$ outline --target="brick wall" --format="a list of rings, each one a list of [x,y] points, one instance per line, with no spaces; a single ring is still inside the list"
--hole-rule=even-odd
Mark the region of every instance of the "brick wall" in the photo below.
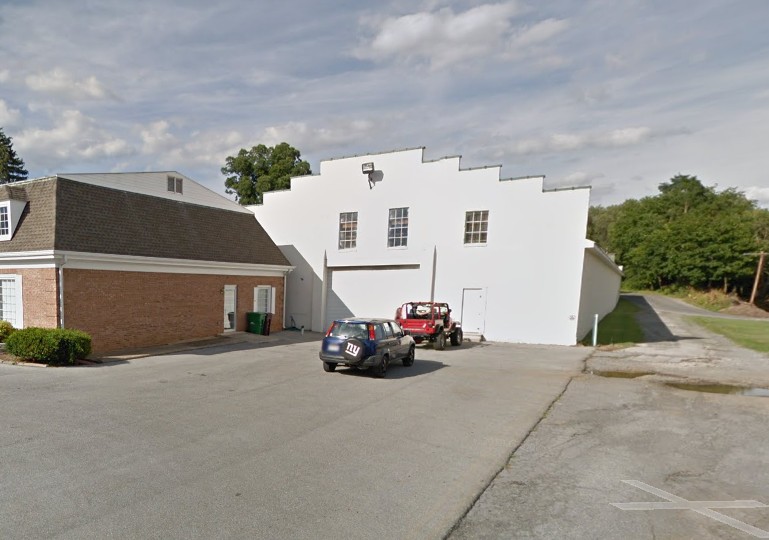
[[[276,288],[276,311],[271,324],[271,332],[282,330],[283,316],[283,277],[262,277],[153,273],[70,269],[64,268],[64,325],[68,328],[75,328],[88,332],[92,336],[94,353],[99,354],[111,351],[170,343],[195,338],[202,338],[221,334],[224,329],[224,285],[237,285],[236,331],[246,330],[246,312],[253,311],[254,289],[257,285],[269,285]]]
[[[10,269],[4,268],[0,273],[21,275],[23,287],[22,298],[23,305],[24,327],[41,327],[54,328],[58,326],[58,311],[57,270],[53,268],[41,269]]]

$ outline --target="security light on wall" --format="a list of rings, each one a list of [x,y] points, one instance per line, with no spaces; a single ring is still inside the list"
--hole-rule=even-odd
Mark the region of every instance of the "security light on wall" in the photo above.
[[[374,181],[372,175],[375,170],[373,162],[362,163],[362,173],[367,175],[370,189],[373,189],[374,185]]]

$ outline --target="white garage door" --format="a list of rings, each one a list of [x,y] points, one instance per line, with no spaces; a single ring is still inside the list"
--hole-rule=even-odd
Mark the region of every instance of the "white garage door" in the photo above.
[[[430,298],[430,275],[412,266],[403,268],[391,267],[384,269],[333,269],[330,273],[326,298],[326,314],[324,326],[327,328],[334,319],[354,316],[392,318],[397,307],[409,300]]]

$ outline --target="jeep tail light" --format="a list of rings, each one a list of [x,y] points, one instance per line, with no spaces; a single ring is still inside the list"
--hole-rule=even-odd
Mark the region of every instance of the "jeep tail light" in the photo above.
[[[327,331],[325,335],[327,337],[329,337],[331,334],[333,328],[335,324],[335,323],[332,322]]]
[[[375,340],[375,329],[373,324],[369,324],[368,327],[368,331],[369,339],[371,340]]]

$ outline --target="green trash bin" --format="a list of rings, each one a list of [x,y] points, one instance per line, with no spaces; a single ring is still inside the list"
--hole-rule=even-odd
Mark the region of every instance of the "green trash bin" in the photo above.
[[[266,318],[266,313],[260,312],[246,312],[247,324],[247,331],[251,333],[258,334],[262,334]]]

